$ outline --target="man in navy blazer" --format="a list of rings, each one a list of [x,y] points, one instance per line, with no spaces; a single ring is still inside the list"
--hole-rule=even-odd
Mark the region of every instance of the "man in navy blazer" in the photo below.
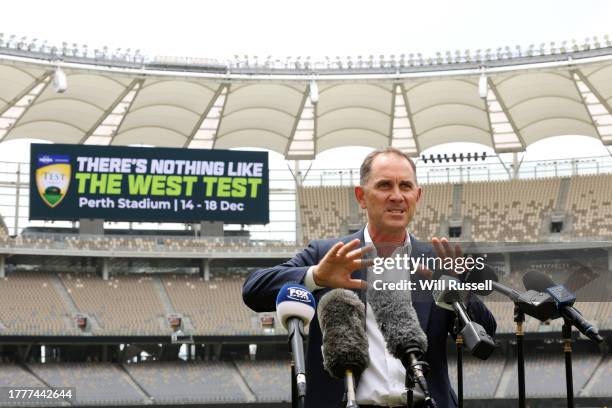
[[[333,288],[346,288],[355,290],[367,306],[367,254],[375,250],[377,256],[388,257],[398,248],[411,247],[410,256],[453,258],[462,256],[461,249],[450,245],[446,239],[433,238],[431,245],[418,240],[408,233],[406,229],[414,215],[422,192],[416,181],[416,169],[411,159],[399,150],[392,148],[377,149],[368,155],[361,166],[360,185],[355,188],[356,197],[361,207],[367,211],[368,223],[365,228],[354,234],[337,239],[315,240],[289,261],[274,267],[255,271],[244,281],[243,298],[246,305],[257,312],[274,311],[276,297],[281,287],[288,282],[301,283],[312,289],[317,302],[324,294]],[[412,302],[420,324],[428,338],[428,349],[423,358],[431,366],[427,380],[431,395],[440,408],[457,407],[457,398],[450,385],[448,374],[446,347],[447,335],[452,332],[455,317],[454,313],[436,306],[430,291],[416,289],[411,292]],[[321,351],[322,335],[316,316],[310,324],[306,366],[308,391],[305,405],[310,408],[341,408],[344,391],[344,382],[333,378],[324,370]],[[490,335],[495,334],[496,320],[476,296],[470,296],[466,306],[468,313],[473,320],[481,324]],[[411,276],[412,281],[432,278],[433,273],[426,268]],[[372,406],[391,406],[385,403],[376,402]],[[369,355],[371,360],[385,357]],[[371,241],[373,245],[365,245],[366,241]]]

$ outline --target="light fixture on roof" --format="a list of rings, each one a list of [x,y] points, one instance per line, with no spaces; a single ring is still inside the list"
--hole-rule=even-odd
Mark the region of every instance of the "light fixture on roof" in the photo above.
[[[484,66],[481,70],[481,73],[478,84],[478,93],[480,97],[481,98],[485,99],[487,97],[488,89],[487,77],[485,71]]]
[[[319,93],[318,86],[315,80],[313,79],[312,79],[309,85],[309,90],[311,103],[314,105],[318,104],[319,98]]]
[[[66,75],[59,65],[56,68],[53,79],[53,84],[54,88],[57,93],[64,93],[67,89],[68,84],[67,83],[67,79]]]

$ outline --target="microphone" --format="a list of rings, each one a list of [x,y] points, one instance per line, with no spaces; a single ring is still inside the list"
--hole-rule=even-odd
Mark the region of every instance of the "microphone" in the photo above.
[[[365,306],[353,291],[345,289],[333,289],[320,299],[318,307],[318,319],[322,332],[322,343],[323,365],[327,372],[333,377],[345,380],[347,408],[354,408],[358,407],[355,394],[354,376],[360,376],[369,364],[368,347],[368,342],[364,327],[365,323]]]
[[[486,264],[483,264],[483,267],[479,269],[475,267],[466,273],[465,282],[472,284],[473,287],[477,283],[485,283],[489,281],[493,284],[499,280],[499,279],[493,268]],[[478,295],[486,296],[492,293],[493,289],[487,289],[485,285],[485,288],[471,289],[470,291]],[[471,257],[476,256],[474,255],[470,255]]]
[[[388,351],[396,358],[400,360],[407,371],[406,380],[412,382],[416,380],[424,394],[426,406],[436,408],[436,404],[429,392],[425,376],[425,372],[429,367],[427,363],[419,360],[427,349],[427,338],[421,327],[411,302],[410,292],[401,290],[375,290],[371,286],[368,290],[368,300],[387,346]]]
[[[292,354],[295,365],[295,372],[298,396],[300,399],[304,399],[306,395],[306,374],[303,341],[304,331],[304,327],[307,327],[314,316],[316,305],[314,297],[304,286],[293,283],[288,283],[281,288],[277,296],[276,304],[277,315],[283,327],[287,330],[292,349]]]
[[[556,284],[547,276],[536,271],[529,271],[523,277],[523,283],[526,289],[531,289],[546,293],[551,296],[555,303],[558,311],[564,319],[568,321],[578,329],[583,334],[587,337],[599,343],[603,342],[603,338],[598,332],[598,330],[585,319],[578,310],[573,307],[576,298],[575,294],[568,291],[564,286]]]
[[[469,291],[463,290],[451,289],[454,285],[458,288],[460,283],[459,279],[444,275],[438,279],[432,294],[437,306],[454,311],[459,318],[462,326],[460,333],[463,337],[466,345],[472,355],[480,359],[485,360],[492,354],[495,349],[495,344],[493,340],[481,325],[471,320],[463,304],[469,295]]]
[[[556,306],[552,298],[549,294],[540,292],[535,290],[529,290],[523,293],[517,291],[509,287],[497,282],[492,282],[493,290],[504,295],[513,301],[519,308],[522,312],[543,322],[550,319],[554,319],[560,317]]]

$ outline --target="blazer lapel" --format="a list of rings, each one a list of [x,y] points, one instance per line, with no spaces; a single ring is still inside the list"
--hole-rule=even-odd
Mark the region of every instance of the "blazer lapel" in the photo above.
[[[420,284],[417,283],[418,290],[412,291],[412,302],[422,328],[427,331],[431,313],[434,302],[431,293],[420,289]],[[428,251],[423,247],[423,243],[410,235],[412,250],[411,256],[428,255]],[[417,282],[423,279],[417,272],[412,276],[417,278]]]

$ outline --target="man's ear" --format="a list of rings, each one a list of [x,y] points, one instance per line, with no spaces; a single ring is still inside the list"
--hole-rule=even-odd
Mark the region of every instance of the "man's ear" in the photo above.
[[[419,185],[418,188],[417,203],[419,203],[422,196],[422,189]]]
[[[354,190],[355,194],[355,196],[362,209],[366,209],[365,196],[364,198],[365,193],[362,187],[360,186],[356,186]]]

